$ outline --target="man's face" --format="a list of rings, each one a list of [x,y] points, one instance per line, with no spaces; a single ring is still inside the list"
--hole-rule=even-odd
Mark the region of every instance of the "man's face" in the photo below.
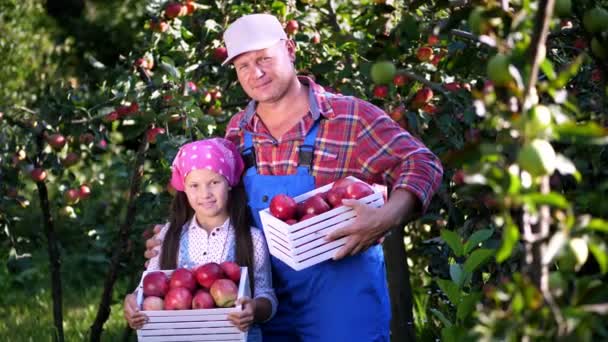
[[[291,41],[281,41],[269,48],[245,53],[235,58],[233,64],[234,64],[239,82],[245,91],[251,98],[260,103],[272,103],[281,99],[287,90],[292,81],[295,76],[295,71],[293,63],[295,56],[295,47]]]

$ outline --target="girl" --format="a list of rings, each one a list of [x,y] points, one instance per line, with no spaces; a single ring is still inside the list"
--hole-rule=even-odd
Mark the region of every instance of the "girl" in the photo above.
[[[220,138],[213,138],[189,143],[181,147],[173,161],[171,184],[177,191],[171,207],[170,222],[164,226],[160,233],[160,238],[163,242],[160,255],[151,259],[147,270],[174,269],[181,267],[192,268],[200,264],[230,260],[248,268],[249,277],[252,281],[253,298],[244,298],[236,304],[243,304],[243,312],[230,314],[229,318],[234,325],[243,331],[248,330],[252,324],[264,322],[273,317],[277,307],[277,300],[272,285],[270,261],[266,243],[260,230],[251,228],[245,193],[240,180],[244,168],[244,164],[235,146],[227,140]],[[130,326],[135,329],[141,328],[148,318],[137,309],[135,294],[130,294],[125,298],[124,313]],[[248,341],[262,341],[259,326],[255,325],[249,330]]]

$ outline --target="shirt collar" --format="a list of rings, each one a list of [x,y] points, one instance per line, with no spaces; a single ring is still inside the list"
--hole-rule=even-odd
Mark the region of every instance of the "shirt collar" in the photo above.
[[[199,228],[200,229],[204,229],[204,228],[200,226],[197,222],[195,215],[194,215],[188,223],[187,222],[186,230]],[[213,227],[212,231],[222,231],[226,229],[229,230],[231,226],[230,222],[230,218],[227,218],[222,225],[215,227]]]
[[[334,116],[334,113],[329,101],[330,97],[337,96],[327,91],[321,86],[315,83],[310,77],[304,76],[298,76],[298,80],[309,87],[310,112],[313,118],[316,122],[320,115],[330,118]],[[256,110],[257,103],[255,100],[251,100],[246,107],[245,112],[239,124],[240,127],[243,128],[248,126],[253,127],[253,120]]]

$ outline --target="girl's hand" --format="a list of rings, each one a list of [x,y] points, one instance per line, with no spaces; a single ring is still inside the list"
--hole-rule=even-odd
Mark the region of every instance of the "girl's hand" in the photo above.
[[[244,332],[247,331],[254,321],[254,316],[256,305],[255,300],[248,297],[242,297],[241,299],[237,300],[236,305],[243,305],[243,310],[239,312],[234,312],[229,314],[228,319],[240,330]]]
[[[129,294],[125,297],[124,304],[124,316],[127,321],[129,325],[132,329],[138,329],[142,328],[145,323],[147,323],[148,319],[146,315],[139,311],[138,306],[137,308],[136,298],[134,294]]]

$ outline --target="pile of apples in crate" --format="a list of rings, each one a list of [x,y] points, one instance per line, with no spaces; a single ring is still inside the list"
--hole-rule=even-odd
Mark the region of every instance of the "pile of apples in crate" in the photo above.
[[[348,178],[344,178],[335,182],[327,192],[316,194],[302,202],[298,203],[290,196],[283,194],[276,195],[271,200],[269,210],[272,215],[290,225],[300,222],[338,207],[342,205],[342,199],[359,199],[365,197],[374,193],[372,187],[365,183]]]
[[[177,268],[169,277],[162,271],[149,272],[143,279],[143,289],[144,299],[142,305],[143,311],[154,310],[175,310],[206,309],[218,307],[233,307],[237,298],[241,267],[233,262],[228,261],[218,264],[213,262],[204,264],[192,270],[184,268]]]

